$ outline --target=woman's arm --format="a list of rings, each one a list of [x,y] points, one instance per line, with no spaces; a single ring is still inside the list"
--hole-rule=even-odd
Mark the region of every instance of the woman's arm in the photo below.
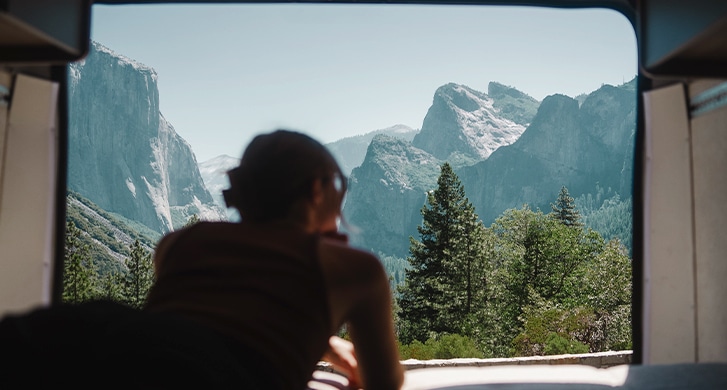
[[[348,387],[356,389],[361,388],[361,380],[358,366],[358,362],[353,344],[349,341],[337,336],[331,336],[329,339],[329,348],[323,356],[323,360],[331,364],[335,371],[344,375],[349,380]]]
[[[376,258],[374,263],[369,265],[370,269],[366,270],[370,277],[370,282],[363,298],[356,306],[352,307],[348,324],[348,330],[356,350],[362,385],[366,389],[400,389],[403,383],[404,377],[403,369],[400,363],[399,353],[394,330],[391,300],[392,296],[390,291],[388,278],[382,265]]]
[[[384,269],[379,260],[370,253],[351,248],[343,243],[329,241],[322,243],[319,251],[321,263],[327,286],[333,333],[345,322],[355,347],[355,353],[351,354],[356,361],[361,385],[368,389],[399,389],[403,381],[403,369],[400,363],[397,345],[394,332],[391,295],[388,278]],[[348,378],[358,381],[359,378]]]

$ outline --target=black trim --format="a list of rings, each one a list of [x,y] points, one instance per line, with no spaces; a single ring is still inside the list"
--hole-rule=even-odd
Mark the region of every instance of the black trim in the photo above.
[[[632,319],[632,364],[642,364],[644,355],[644,323],[643,319],[644,311],[644,216],[644,209],[646,205],[644,194],[645,185],[644,180],[646,152],[645,135],[645,122],[643,92],[652,89],[651,81],[640,73],[637,80],[637,123],[634,153],[634,168],[632,196],[632,302],[631,307]]]
[[[59,82],[58,111],[56,181],[55,206],[55,236],[53,266],[52,271],[51,304],[56,305],[62,302],[64,260],[65,256],[66,210],[67,178],[69,110],[68,105],[68,66],[54,66],[51,71],[53,81]]]

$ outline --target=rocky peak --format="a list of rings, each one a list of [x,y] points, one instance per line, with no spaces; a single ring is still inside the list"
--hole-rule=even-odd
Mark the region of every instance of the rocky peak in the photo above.
[[[435,186],[440,167],[440,160],[428,153],[411,145],[408,141],[380,133],[372,139],[363,163],[352,171],[349,181],[349,190],[343,212],[346,221],[352,222],[354,229],[349,233],[352,244],[368,250],[380,251],[405,256],[408,250],[408,237],[421,221],[419,210],[424,204],[426,192]]]
[[[495,82],[490,82],[488,86],[488,96],[494,100],[493,107],[498,110],[501,116],[514,122],[527,127],[529,125],[536,113],[540,102],[534,98],[512,87]]]
[[[453,153],[461,153],[477,159],[486,159],[495,150],[501,146],[510,144],[519,138],[526,127],[502,116],[495,107],[495,100],[483,93],[462,85],[450,83],[438,88],[434,95],[433,102],[424,119],[421,131],[413,139],[412,144],[442,160],[448,159]]]
[[[361,164],[364,159],[369,145],[374,136],[380,134],[384,134],[405,140],[411,141],[418,131],[402,124],[398,124],[387,128],[376,130],[360,135],[343,138],[325,145],[335,157],[345,175],[349,175],[353,169]]]

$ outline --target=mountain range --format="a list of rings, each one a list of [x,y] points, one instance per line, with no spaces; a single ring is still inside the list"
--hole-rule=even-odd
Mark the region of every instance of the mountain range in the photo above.
[[[434,92],[432,103],[419,130],[400,124],[326,144],[349,178],[349,188],[343,213],[352,244],[385,256],[407,257],[409,237],[416,237],[426,192],[435,188],[440,166],[445,160],[455,168],[477,213],[487,226],[505,210],[525,204],[548,211],[561,186],[567,186],[573,197],[584,196],[605,188],[624,199],[631,197],[636,106],[635,80],[619,86],[604,85],[592,93],[573,98],[555,93],[541,102],[512,87],[490,81],[486,93],[455,83],[444,84]],[[202,219],[237,219],[237,215],[225,208],[220,191],[227,186],[226,171],[238,164],[236,157],[222,156],[198,163],[190,145],[180,137],[159,111],[155,71],[93,42],[87,59],[69,67],[69,190],[101,208],[158,236],[184,224],[194,213]]]
[[[518,105],[527,109],[509,110],[510,114],[521,113],[517,119],[525,130],[515,139],[503,136],[511,134],[517,123],[502,117],[502,109],[497,108],[499,84],[490,82],[489,94],[479,93],[463,86],[449,84],[439,88],[420,132],[410,143],[384,136],[375,136],[368,148],[364,162],[352,171],[344,215],[345,219],[354,226],[350,233],[353,244],[380,254],[407,257],[410,237],[418,238],[417,226],[421,223],[420,209],[424,206],[427,192],[435,188],[440,165],[446,160],[454,167],[479,218],[488,226],[507,209],[527,206],[548,212],[562,186],[566,186],[573,197],[595,194],[602,187],[624,199],[630,199],[633,170],[633,153],[636,124],[636,96],[634,80],[619,86],[605,85],[585,97],[581,105],[578,100],[559,94],[549,96],[539,103],[521,95]],[[495,138],[503,143],[488,154],[480,147]],[[485,118],[486,125],[472,125],[470,112]],[[477,133],[472,131],[486,126],[488,130]],[[520,95],[511,89],[508,97]]]

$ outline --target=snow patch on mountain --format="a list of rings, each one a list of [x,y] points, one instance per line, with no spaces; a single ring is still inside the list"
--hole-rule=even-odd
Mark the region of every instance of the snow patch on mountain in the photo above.
[[[466,139],[467,143],[473,147],[481,158],[485,159],[495,150],[501,146],[509,145],[516,141],[524,131],[526,127],[496,115],[497,111],[493,106],[494,100],[475,93],[470,89],[460,85],[454,86],[454,91],[477,103],[480,107],[472,111],[467,110],[454,104],[450,104],[456,114],[462,130],[462,134]]]

